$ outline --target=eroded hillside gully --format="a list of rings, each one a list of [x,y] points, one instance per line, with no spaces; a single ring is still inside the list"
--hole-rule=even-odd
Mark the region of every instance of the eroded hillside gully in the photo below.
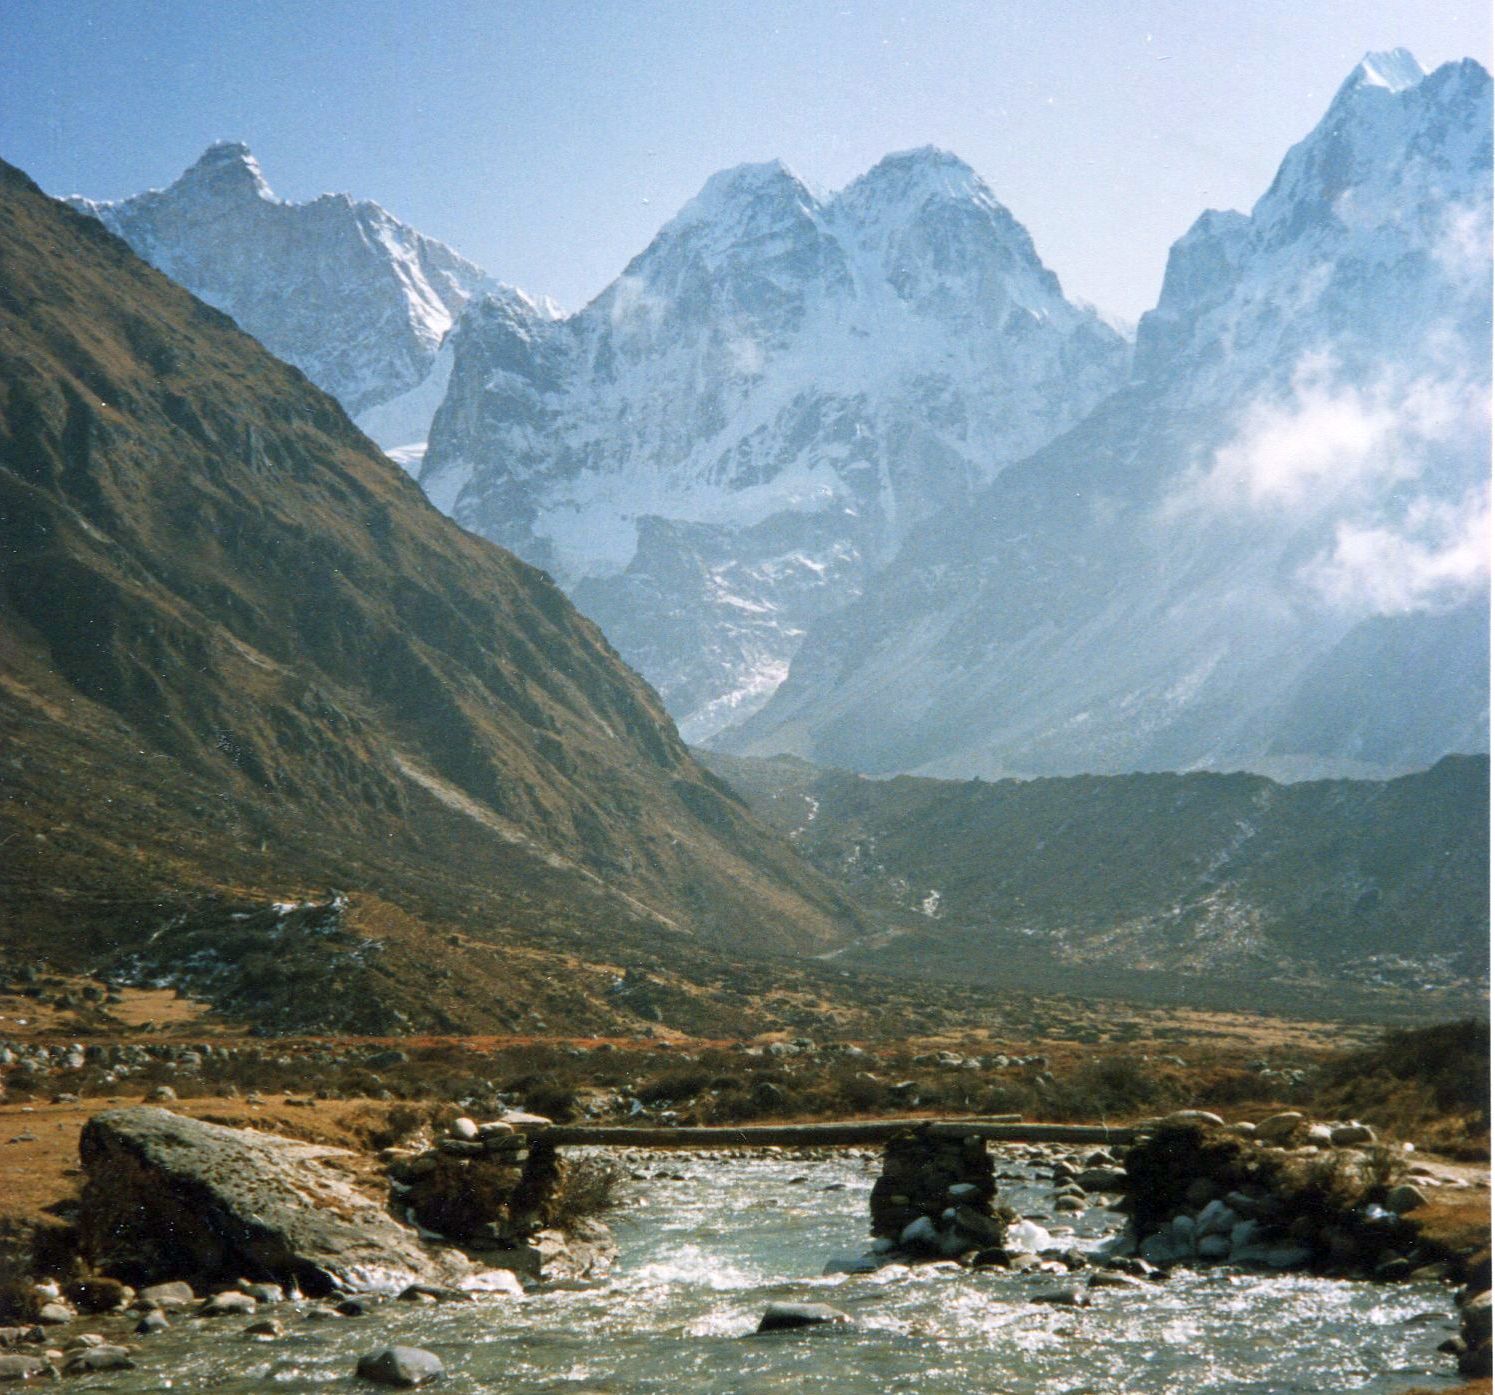
[[[418,1233],[386,1219],[365,1224],[325,1155],[333,1152],[133,1106],[101,1113],[84,1129],[85,1186],[80,1228],[102,1263],[137,1281],[42,1291],[44,1326],[1,1333],[12,1354],[1,1357],[7,1376],[49,1369],[118,1390],[312,1391],[358,1374],[359,1384],[426,1384],[460,1392],[1400,1392],[1458,1381],[1450,1351],[1464,1344],[1489,1346],[1488,1269],[1424,1239],[1404,1215],[1426,1202],[1364,1125],[1316,1125],[1300,1114],[1223,1126],[1214,1115],[1184,1112],[1093,1143],[1096,1128],[1051,1143],[984,1138],[1021,1125],[920,1125],[894,1130],[884,1147],[608,1149],[605,1163],[625,1178],[615,1253],[594,1221],[560,1239],[554,1202],[567,1174],[597,1167],[597,1149],[556,1147],[586,1130],[555,1130],[535,1115],[455,1120],[441,1136],[386,1150],[372,1179],[390,1190],[391,1210]],[[403,1229],[410,1239],[380,1258],[366,1243]],[[1461,1184],[1426,1166],[1413,1177],[1426,1189]],[[429,1223],[441,1214],[460,1250],[439,1242]],[[67,1310],[120,1304],[112,1313],[81,1319]],[[145,1282],[192,1274],[194,1286]]]

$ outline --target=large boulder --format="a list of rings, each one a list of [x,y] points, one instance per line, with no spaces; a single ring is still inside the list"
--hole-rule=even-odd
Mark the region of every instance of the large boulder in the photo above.
[[[472,1270],[456,1252],[432,1249],[350,1181],[335,1163],[351,1156],[342,1150],[183,1117],[158,1108],[139,1107],[104,1111],[87,1121],[79,1145],[87,1176],[79,1224],[86,1252],[99,1267],[136,1283],[186,1276],[202,1284],[231,1284],[242,1276],[298,1286],[312,1296],[336,1290],[397,1292],[414,1282],[454,1283]]]

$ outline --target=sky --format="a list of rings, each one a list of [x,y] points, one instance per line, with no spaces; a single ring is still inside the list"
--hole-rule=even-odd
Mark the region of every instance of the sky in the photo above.
[[[811,185],[837,189],[889,152],[933,143],[964,158],[1026,227],[1068,293],[1130,320],[1155,303],[1169,246],[1206,206],[1250,209],[1289,146],[1315,125],[1340,83],[1367,50],[1407,46],[1429,67],[1468,55],[1491,67],[1491,8],[1484,0],[886,0],[241,0],[0,0],[0,154],[52,193],[117,198],[168,184],[214,140],[246,141],[278,197],[299,201],[329,190],[372,199],[506,281],[576,309],[601,290],[718,168],[779,157]]]

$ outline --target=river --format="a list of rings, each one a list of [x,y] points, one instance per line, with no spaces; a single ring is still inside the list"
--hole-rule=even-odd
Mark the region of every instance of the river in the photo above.
[[[622,1254],[614,1278],[594,1289],[425,1307],[390,1302],[364,1318],[306,1324],[282,1306],[287,1336],[264,1342],[241,1336],[242,1320],[186,1322],[140,1343],[138,1370],[77,1381],[77,1387],[135,1391],[299,1392],[346,1383],[359,1353],[396,1342],[426,1347],[440,1355],[449,1373],[440,1390],[545,1395],[799,1395],[976,1395],[1281,1395],[1401,1391],[1454,1384],[1453,1359],[1434,1350],[1457,1326],[1450,1292],[1436,1283],[1379,1285],[1212,1270],[1176,1273],[1168,1282],[1094,1291],[1088,1309],[1034,1304],[1033,1296],[1073,1284],[1060,1275],[895,1266],[867,1275],[821,1276],[828,1257],[862,1250],[875,1160],[868,1154],[840,1153],[812,1159],[769,1153],[749,1157],[646,1155],[635,1162],[647,1179],[634,1184],[638,1202],[614,1222]],[[753,1332],[767,1303],[786,1300],[828,1302],[852,1316],[852,1326],[758,1335]],[[999,1149],[998,1171],[1023,1175],[1000,1183],[1006,1202],[1061,1229],[1047,1209],[1052,1187]],[[1116,1215],[1094,1208],[1075,1221],[1073,1243],[1092,1243],[1117,1225]]]

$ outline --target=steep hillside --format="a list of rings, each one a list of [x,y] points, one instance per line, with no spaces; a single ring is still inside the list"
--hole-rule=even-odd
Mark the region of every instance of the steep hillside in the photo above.
[[[826,950],[849,932],[847,903],[689,756],[657,700],[543,574],[442,518],[322,391],[145,263],[99,224],[52,201],[8,165],[0,173],[0,709],[3,904],[7,945],[94,966],[166,948],[217,903],[220,946],[256,925],[242,903],[313,901],[329,909],[312,927],[272,917],[256,947],[262,955],[306,970],[293,985],[314,1017],[362,1022],[514,1022],[537,985],[565,1010],[567,964],[576,970],[574,1014],[583,1015],[580,963],[618,965],[643,952],[683,964],[713,947],[741,954]],[[214,971],[212,934],[157,972]]]
[[[695,741],[761,705],[780,680],[807,624],[851,600],[904,541],[939,516],[960,510],[975,488],[1073,423],[1124,379],[1128,346],[1090,310],[1068,301],[1022,226],[966,164],[941,150],[922,149],[889,156],[835,196],[819,197],[780,162],[719,172],[598,298],[571,318],[541,323],[520,308],[488,302],[473,308],[454,331],[451,387],[435,420],[421,484],[456,520],[550,570],[652,684]]]
[[[1284,778],[1395,774],[1423,768],[1448,753],[1488,750],[1491,78],[1471,60],[1426,73],[1401,51],[1368,57],[1346,81],[1319,125],[1290,153],[1251,214],[1206,212],[1172,250],[1159,306],[1140,323],[1132,381],[1071,431],[1000,475],[968,505],[920,530],[852,605],[811,625],[786,680],[763,710],[714,743],[745,755],[797,754],[820,764],[957,777],[1244,768]]]
[[[1489,759],[1451,756],[1428,771],[1389,781],[1328,781],[1282,785],[1258,776],[1199,773],[959,782],[903,777],[883,781],[817,768],[791,758],[763,761],[707,754],[705,759],[826,873],[898,930],[854,951],[858,964],[1019,987],[1170,998],[1175,1001],[1305,1008],[1314,1000],[1399,1002],[1405,1011],[1472,1006],[1487,991],[1489,948]]]

